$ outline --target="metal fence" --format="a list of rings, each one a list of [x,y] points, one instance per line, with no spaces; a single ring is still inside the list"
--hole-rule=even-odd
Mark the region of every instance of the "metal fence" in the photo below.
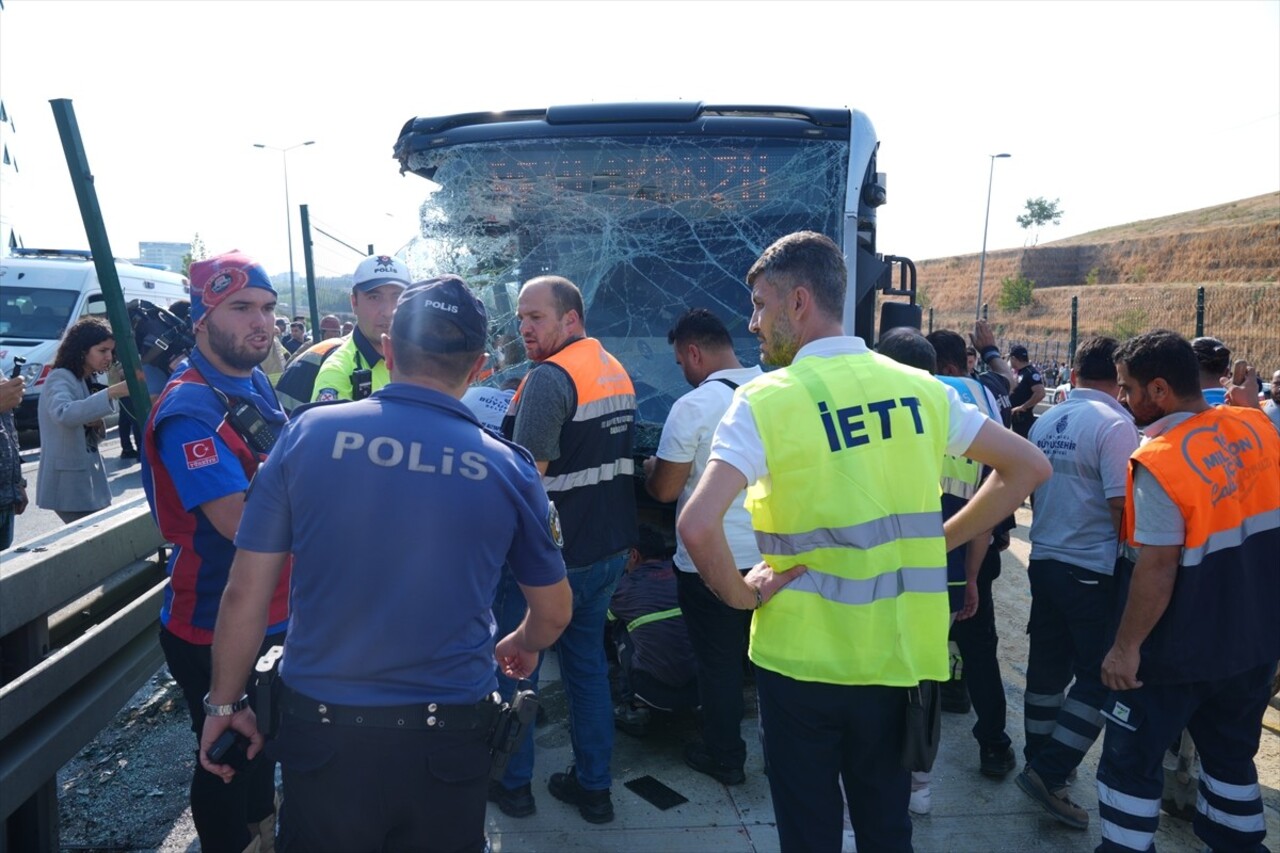
[[[1005,310],[990,302],[982,308],[1003,351],[1015,344],[1026,345],[1032,362],[1040,364],[1069,363],[1077,342],[1093,335],[1106,334],[1122,340],[1158,328],[1168,328],[1190,338],[1208,334],[1222,340],[1236,358],[1246,358],[1265,380],[1280,367],[1280,285],[1273,283],[1223,285],[1108,286],[1036,288],[1031,303],[1015,310]],[[944,328],[965,331],[972,327],[973,313],[929,311],[924,316],[926,331]]]

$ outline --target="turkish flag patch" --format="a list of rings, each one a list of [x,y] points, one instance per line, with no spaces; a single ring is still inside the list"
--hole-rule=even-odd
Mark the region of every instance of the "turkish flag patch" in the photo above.
[[[182,444],[188,470],[192,470],[219,463],[216,445],[212,437],[202,439]]]

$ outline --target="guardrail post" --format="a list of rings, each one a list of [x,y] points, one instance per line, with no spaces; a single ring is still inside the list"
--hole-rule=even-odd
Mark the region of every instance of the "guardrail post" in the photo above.
[[[1195,337],[1202,337],[1204,333],[1205,305],[1205,287],[1200,285],[1197,289],[1196,299],[1195,320]]]

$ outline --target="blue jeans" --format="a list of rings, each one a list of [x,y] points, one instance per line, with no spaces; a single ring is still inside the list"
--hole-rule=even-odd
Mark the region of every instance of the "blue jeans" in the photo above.
[[[625,550],[587,566],[570,568],[567,576],[572,592],[573,616],[556,645],[568,705],[570,732],[578,781],[585,790],[605,790],[611,787],[610,766],[614,735],[612,706],[604,644],[605,618],[609,603],[626,561]],[[493,607],[500,637],[515,629],[524,616],[527,605],[512,574],[505,567]],[[531,783],[534,760],[533,731],[531,727],[509,763],[501,784],[510,790]],[[513,695],[517,683],[499,673],[499,689],[505,699]],[[536,690],[540,667],[529,678]]]

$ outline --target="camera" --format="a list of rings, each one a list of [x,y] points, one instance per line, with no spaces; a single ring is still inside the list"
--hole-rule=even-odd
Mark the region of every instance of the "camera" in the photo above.
[[[170,362],[175,358],[183,357],[196,347],[196,343],[191,323],[180,318],[171,312],[148,301],[139,299],[129,302],[128,310],[142,364],[156,364],[167,372]]]
[[[372,393],[372,371],[367,368],[354,370],[350,375],[352,388],[352,400],[356,401],[368,398]]]

